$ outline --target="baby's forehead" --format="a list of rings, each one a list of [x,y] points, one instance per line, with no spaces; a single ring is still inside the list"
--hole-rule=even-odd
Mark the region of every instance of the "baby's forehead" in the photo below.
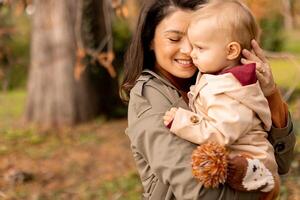
[[[205,17],[192,17],[190,21],[189,26],[203,25],[205,25],[203,24],[208,25],[212,28],[219,26],[218,21],[216,16],[207,16]]]
[[[214,35],[217,34],[218,34],[224,31],[224,26],[220,25],[214,17],[208,17],[210,18],[206,18],[194,20],[191,21],[188,27],[187,32],[195,32],[197,33],[208,32]]]
[[[210,42],[216,42],[221,44],[221,43],[225,42],[225,43],[229,42],[234,41],[234,39],[231,34],[230,30],[223,29],[215,23],[211,23],[211,21],[206,20],[202,20],[195,23],[191,23],[188,28],[187,31],[187,36],[191,42],[196,42],[196,41],[200,44],[201,42],[205,43]]]
[[[234,1],[223,1],[219,2],[215,1],[217,2],[208,3],[206,4],[202,7],[198,9],[193,13],[190,21],[190,25],[208,22],[212,25],[211,28],[224,29],[224,28],[229,29],[234,29],[234,24],[236,24],[240,23],[240,20],[238,16],[242,13],[245,13],[243,6],[239,3]]]
[[[205,15],[202,17],[203,16],[197,17],[198,16],[191,18],[188,28],[188,30],[194,29],[198,29],[200,30],[202,29],[208,31],[214,31],[214,33],[217,33],[221,31],[226,31],[223,29],[228,29],[229,26],[225,25],[226,24],[219,20],[217,15],[211,15],[205,16]]]

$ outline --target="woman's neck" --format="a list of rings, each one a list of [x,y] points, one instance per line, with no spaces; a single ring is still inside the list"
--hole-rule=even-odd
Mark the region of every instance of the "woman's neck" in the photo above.
[[[161,68],[156,67],[154,70],[155,72],[166,79],[179,90],[181,91],[188,92],[191,85],[193,83],[191,79],[193,78],[179,78],[174,76],[165,70]]]
[[[179,92],[183,97],[183,98],[187,103],[188,99],[187,96],[187,92],[188,92],[190,87],[194,82],[193,78],[179,78],[174,76],[165,70],[159,67],[155,67],[154,71],[161,76],[166,79],[173,85],[176,87]]]

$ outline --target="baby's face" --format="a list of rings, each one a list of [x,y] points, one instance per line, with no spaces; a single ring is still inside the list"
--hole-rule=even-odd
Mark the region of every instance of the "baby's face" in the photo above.
[[[214,73],[220,71],[228,66],[227,53],[226,47],[228,43],[228,38],[225,37],[225,33],[221,33],[219,29],[216,27],[215,20],[205,19],[201,19],[194,23],[192,23],[188,29],[188,37],[191,44],[193,48],[191,54],[194,63],[202,73]]]

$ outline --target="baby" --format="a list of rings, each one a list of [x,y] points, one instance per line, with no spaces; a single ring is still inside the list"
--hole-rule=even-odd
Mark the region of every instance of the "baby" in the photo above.
[[[253,16],[247,7],[238,1],[220,1],[207,4],[196,12],[188,29],[187,34],[193,48],[191,54],[194,63],[199,70],[196,84],[190,88],[190,92],[188,94],[190,111],[180,108],[172,108],[165,113],[164,120],[165,125],[169,127],[171,132],[184,139],[197,144],[201,144],[212,141],[224,146],[229,150],[229,157],[233,157],[242,155],[246,157],[248,162],[246,173],[242,181],[242,185],[235,187],[247,191],[251,191],[256,190],[264,192],[268,192],[265,199],[274,199],[278,193],[279,187],[279,178],[273,149],[267,138],[272,123],[270,110],[267,102],[257,80],[255,63],[249,63],[244,65],[240,63],[242,49],[251,49],[251,39],[258,39],[258,27]]]

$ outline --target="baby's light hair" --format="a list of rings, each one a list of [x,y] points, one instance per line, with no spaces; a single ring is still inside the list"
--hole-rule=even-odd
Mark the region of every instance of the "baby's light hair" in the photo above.
[[[197,21],[209,18],[215,19],[216,27],[217,30],[220,30],[220,33],[224,33],[232,41],[238,42],[242,48],[251,49],[251,39],[259,40],[259,28],[257,24],[255,19],[250,10],[247,6],[240,2],[235,0],[224,0],[222,1],[218,0],[214,0],[204,5],[194,13],[194,17],[192,20],[191,25],[196,25]]]

